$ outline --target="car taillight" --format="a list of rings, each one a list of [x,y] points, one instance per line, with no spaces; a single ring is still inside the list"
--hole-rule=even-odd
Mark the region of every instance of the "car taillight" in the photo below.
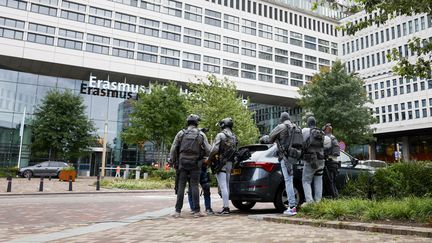
[[[244,167],[248,167],[263,168],[265,171],[270,172],[274,169],[275,165],[274,163],[266,162],[247,162],[243,164]]]

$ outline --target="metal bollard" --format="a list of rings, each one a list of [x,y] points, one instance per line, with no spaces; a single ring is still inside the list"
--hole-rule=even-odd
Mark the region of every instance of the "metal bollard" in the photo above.
[[[28,178],[29,182],[31,180],[31,176],[29,176]]]
[[[69,176],[69,191],[72,191],[72,176]]]
[[[51,181],[51,176],[49,176],[49,181]]]
[[[99,191],[100,189],[100,177],[98,174],[97,179],[96,186],[96,190]]]
[[[42,192],[43,192],[43,185],[44,177],[41,177],[40,180],[39,191]]]
[[[9,176],[7,178],[8,185],[7,183],[7,192],[11,192],[12,186],[12,178],[13,177]]]

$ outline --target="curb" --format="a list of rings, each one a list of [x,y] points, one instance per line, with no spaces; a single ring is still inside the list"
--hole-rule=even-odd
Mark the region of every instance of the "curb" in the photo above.
[[[58,195],[75,195],[84,194],[82,195],[89,194],[113,194],[120,193],[118,194],[137,193],[155,193],[166,192],[170,192],[170,191],[174,193],[172,189],[169,189],[165,190],[140,190],[120,191],[97,191],[77,192],[73,192],[75,191],[69,192],[49,192],[29,193],[0,193],[0,197],[6,197],[11,196],[9,197],[16,196],[37,196]]]
[[[408,226],[392,225],[369,223],[354,222],[336,221],[329,221],[312,219],[300,218],[284,217],[277,215],[249,215],[248,218],[255,220],[289,224],[306,225],[317,227],[324,227],[338,229],[342,229],[373,232],[390,234],[397,235],[410,235],[429,238],[432,238],[432,228],[414,227]]]

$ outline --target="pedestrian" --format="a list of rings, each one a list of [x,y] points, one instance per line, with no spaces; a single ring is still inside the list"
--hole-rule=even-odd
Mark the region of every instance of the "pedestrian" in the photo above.
[[[338,156],[340,156],[340,149],[338,141],[332,133],[333,129],[330,123],[328,123],[323,127],[324,135],[325,133],[324,142],[324,150],[325,164],[323,178],[323,187],[325,194],[333,198],[337,198],[339,196],[337,187],[336,186],[336,177],[338,174],[338,170],[340,166],[340,161],[337,160]]]
[[[203,193],[204,199],[205,211],[207,215],[212,215],[215,213],[214,212],[211,207],[211,203],[210,182],[210,176],[208,172],[208,166],[204,163],[203,163],[201,171],[199,183],[201,186]],[[189,183],[188,197],[189,205],[192,211],[194,208],[194,206],[192,198],[191,187]]]
[[[234,160],[235,155],[237,151],[237,144],[238,142],[236,137],[232,130],[234,124],[232,118],[223,118],[219,123],[221,131],[216,135],[214,144],[211,150],[209,157],[213,164],[212,167],[213,173],[215,173],[219,187],[220,188],[223,201],[223,206],[222,210],[217,214],[221,215],[230,215],[229,202],[229,184],[231,171]]]
[[[116,168],[116,172],[115,177],[117,177],[115,178],[120,177],[120,167],[118,164]]]
[[[289,216],[293,216],[297,214],[297,203],[294,190],[293,183],[293,164],[297,162],[299,157],[301,153],[301,147],[303,143],[303,139],[300,128],[296,127],[296,125],[290,122],[290,114],[286,112],[282,112],[279,121],[279,125],[274,128],[271,132],[269,136],[269,143],[272,144],[276,142],[278,147],[278,158],[281,165],[281,168],[284,179],[286,192],[288,197],[288,208],[282,214]],[[290,153],[290,148],[294,148],[297,152],[297,154]],[[293,131],[298,130],[295,140]],[[294,142],[297,146],[292,146]]]
[[[305,143],[303,150],[303,161],[304,165],[302,175],[302,180],[303,188],[305,196],[306,204],[320,201],[322,197],[322,178],[324,166],[324,149],[323,145],[324,139],[324,134],[322,130],[316,127],[316,119],[312,116],[307,117],[307,128],[303,128],[302,132]],[[314,185],[314,196],[312,196],[312,180]]]
[[[202,163],[202,159],[210,153],[210,147],[206,135],[197,128],[200,120],[199,116],[192,114],[187,117],[187,128],[179,131],[175,137],[170,152],[170,156],[172,159],[175,168],[178,168],[178,178],[177,201],[176,201],[174,217],[180,217],[183,204],[185,187],[189,176],[193,205],[193,213],[194,217],[198,217],[205,216],[200,212],[199,195],[199,189],[198,185],[200,177]]]
[[[165,170],[166,171],[170,171],[170,167],[169,163],[165,163],[165,168],[164,166]]]

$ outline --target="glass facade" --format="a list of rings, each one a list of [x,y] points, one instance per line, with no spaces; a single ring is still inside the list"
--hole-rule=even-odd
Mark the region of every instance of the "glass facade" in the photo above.
[[[134,95],[111,92],[111,95],[102,96],[102,92],[89,91],[89,81],[85,81],[33,74],[29,73],[0,69],[0,166],[17,166],[20,140],[19,134],[21,121],[23,117],[24,107],[26,107],[26,114],[24,130],[21,166],[30,165],[49,158],[43,157],[36,157],[30,151],[31,137],[30,125],[36,108],[49,90],[70,90],[81,96],[86,107],[86,115],[94,122],[96,129],[97,142],[91,149],[89,156],[72,162],[83,170],[91,170],[100,160],[102,152],[102,139],[104,135],[105,120],[108,126],[107,141],[107,165],[126,164],[137,164],[150,163],[153,158],[151,145],[147,143],[142,151],[123,144],[120,137],[121,132],[128,123],[128,119],[131,109],[131,103],[127,98],[133,98]]]

